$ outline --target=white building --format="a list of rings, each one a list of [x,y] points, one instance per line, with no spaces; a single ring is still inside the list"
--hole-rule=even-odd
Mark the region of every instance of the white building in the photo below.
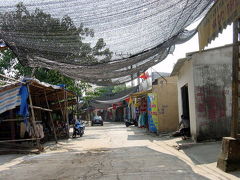
[[[179,119],[180,121],[182,114],[190,118],[190,124],[191,134],[194,140],[199,141],[209,139],[218,139],[224,136],[230,136],[231,107],[231,91],[232,83],[231,79],[232,67],[232,48],[231,44],[226,46],[220,47],[199,52],[189,53],[186,58],[178,60],[170,76],[178,75],[178,97]]]

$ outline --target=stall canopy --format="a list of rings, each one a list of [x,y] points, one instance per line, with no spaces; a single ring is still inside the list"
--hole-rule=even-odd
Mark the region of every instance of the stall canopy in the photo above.
[[[19,113],[24,116],[26,116],[28,112],[27,111],[27,99],[29,95],[28,89],[24,88],[26,83],[28,83],[32,95],[37,96],[38,96],[38,99],[45,98],[43,95],[45,91],[48,96],[48,100],[57,102],[60,100],[64,99],[64,93],[65,91],[67,98],[68,96],[69,103],[67,104],[76,104],[75,93],[74,93],[70,91],[64,90],[64,88],[60,86],[48,84],[49,83],[40,82],[39,80],[31,78],[25,78],[21,82],[17,82],[3,86],[0,87],[0,114],[9,110],[13,109],[18,106],[20,106],[20,111]],[[55,103],[50,105],[54,107]],[[51,96],[52,93],[55,96]]]
[[[101,85],[111,85],[124,83],[129,81],[133,78],[137,78],[137,73],[142,72],[166,58],[168,54],[174,52],[174,45],[188,41],[196,32],[196,30],[187,31],[185,28],[207,13],[214,0],[173,0],[169,1],[163,0],[101,0],[103,1],[95,0],[21,0],[22,3],[18,4],[20,0],[0,1],[0,39],[4,40],[7,46],[11,48],[18,57],[21,63],[33,67],[41,67],[58,70],[65,75],[77,79]]]
[[[133,94],[131,94],[131,97],[136,98],[140,97],[147,96],[147,94],[152,92],[152,90],[149,90],[145,91],[137,92]]]
[[[220,33],[225,29],[227,25],[229,25],[238,18],[240,17],[240,1],[238,0],[217,0],[213,7],[211,9],[207,14],[199,25],[198,29],[199,39],[199,49],[202,50],[213,40],[217,37],[219,33]]]
[[[21,99],[20,92],[21,84],[19,83],[13,83],[13,84],[0,87],[0,114],[11,109],[13,109],[21,104]]]

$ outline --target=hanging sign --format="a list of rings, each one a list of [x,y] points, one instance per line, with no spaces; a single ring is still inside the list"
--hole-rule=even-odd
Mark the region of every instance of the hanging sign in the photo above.
[[[229,25],[238,18],[240,17],[240,0],[217,0],[213,6],[209,11],[202,21],[199,25],[198,27],[199,43],[199,50],[203,50],[205,46],[217,37],[219,33],[221,33],[224,28],[228,25]]]

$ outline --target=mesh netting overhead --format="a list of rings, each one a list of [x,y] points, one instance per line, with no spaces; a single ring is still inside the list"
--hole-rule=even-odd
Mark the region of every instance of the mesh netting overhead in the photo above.
[[[20,63],[33,67],[44,67],[50,69],[55,69],[68,76],[77,79],[101,85],[111,85],[125,83],[136,77],[138,72],[142,72],[165,59],[168,54],[173,52],[175,44],[183,43],[188,40],[194,35],[196,31],[188,31],[184,29],[197,19],[206,13],[213,1],[211,0],[172,0],[168,1],[164,0],[94,0],[21,0],[23,3],[17,0],[0,1],[0,37],[14,52],[18,56]]]

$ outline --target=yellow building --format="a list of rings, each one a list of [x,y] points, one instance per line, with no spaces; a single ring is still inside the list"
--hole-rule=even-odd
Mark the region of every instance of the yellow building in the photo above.
[[[158,126],[158,130],[160,133],[163,132],[167,132],[176,131],[178,128],[179,121],[178,116],[178,102],[177,81],[177,77],[176,76],[172,77],[159,78],[154,81],[152,87],[152,93],[153,93],[157,96],[158,104],[158,122],[159,120]]]

